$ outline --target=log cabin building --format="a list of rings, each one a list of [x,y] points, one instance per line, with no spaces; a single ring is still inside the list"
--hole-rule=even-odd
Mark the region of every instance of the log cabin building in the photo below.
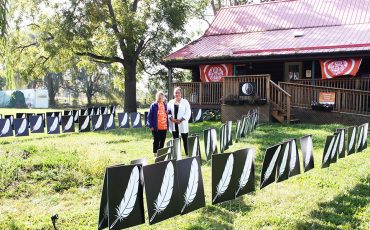
[[[162,62],[168,69],[169,93],[176,86],[183,87],[184,97],[188,99],[193,108],[221,109],[222,120],[235,120],[251,108],[259,108],[262,121],[276,120],[280,122],[302,121],[312,123],[337,123],[352,124],[356,121],[365,122],[370,120],[370,0],[288,0],[265,3],[221,8],[203,36],[164,58]],[[189,69],[192,73],[192,82],[172,82],[172,73],[174,68]],[[330,103],[332,112],[323,112],[312,109],[312,103]]]

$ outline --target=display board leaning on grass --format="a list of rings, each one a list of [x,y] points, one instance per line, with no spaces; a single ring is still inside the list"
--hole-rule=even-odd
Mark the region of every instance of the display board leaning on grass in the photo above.
[[[175,98],[170,101],[169,102],[167,108],[168,108],[169,126],[169,131],[173,133],[173,138],[179,138],[180,133],[182,138],[182,139],[186,155],[187,153],[188,155],[187,148],[187,141],[189,130],[189,125],[188,123],[191,117],[191,110],[189,102],[186,99],[182,98],[182,90],[179,86],[174,89],[174,94]]]

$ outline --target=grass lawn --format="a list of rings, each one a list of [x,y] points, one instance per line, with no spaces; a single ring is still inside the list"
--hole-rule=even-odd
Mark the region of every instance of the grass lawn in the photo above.
[[[325,138],[342,125],[299,125],[261,124],[251,137],[231,146],[227,152],[231,152],[246,147],[254,147],[256,151],[256,191],[235,200],[218,205],[211,205],[211,164],[203,161],[202,169],[206,200],[206,207],[186,215],[173,218],[151,226],[147,223],[135,228],[146,229],[353,229],[370,229],[370,162],[369,158],[370,148],[364,151],[345,158],[325,169],[320,169]],[[117,129],[110,131],[53,135],[39,134],[32,134],[28,137],[20,137],[0,138],[0,229],[52,229],[50,218],[55,213],[59,214],[58,229],[96,229],[104,171],[107,166],[123,163],[128,164],[132,159],[147,158],[149,163],[153,163],[152,142],[150,131],[144,129]],[[307,134],[313,134],[315,169],[278,184],[272,184],[262,190],[258,188],[263,157],[266,148],[288,138],[297,138]],[[191,133],[202,133],[203,129],[210,127],[220,128],[220,122],[204,122],[190,125]],[[1,109],[0,113],[7,114],[14,113],[14,110]],[[203,138],[201,138],[202,151],[204,160]]]

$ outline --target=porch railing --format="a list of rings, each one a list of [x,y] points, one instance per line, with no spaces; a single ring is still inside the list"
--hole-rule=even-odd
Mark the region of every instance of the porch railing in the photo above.
[[[223,86],[223,104],[226,101],[232,100],[236,98],[239,100],[246,100],[250,97],[248,96],[239,96],[240,84],[240,83],[247,82],[252,83],[256,83],[255,95],[260,99],[265,99],[268,101],[270,97],[269,83],[270,79],[270,75],[247,75],[245,76],[236,76],[224,77]]]
[[[300,80],[295,80],[290,83],[294,83],[303,84],[309,85],[338,88],[349,89],[361,90],[366,91],[370,91],[370,78],[360,78],[354,77],[356,78],[350,78],[332,79],[328,79],[324,80],[320,79],[312,80],[308,80],[304,79]]]
[[[212,82],[208,83],[198,82],[192,82],[188,83],[173,83],[172,87],[181,87],[183,92],[183,97],[187,99],[191,104],[200,105],[217,105],[221,103],[222,93],[222,82]]]
[[[320,92],[335,92],[336,95],[335,100],[334,111],[341,112],[355,113],[359,114],[370,115],[370,91],[354,90],[339,88],[328,87],[316,86],[301,84],[291,83],[279,82],[279,86],[291,95],[291,105],[300,107],[311,108],[312,102],[318,102]]]
[[[274,82],[270,80],[270,102],[274,108],[285,114],[287,118],[286,121],[289,123],[291,119],[291,95]]]

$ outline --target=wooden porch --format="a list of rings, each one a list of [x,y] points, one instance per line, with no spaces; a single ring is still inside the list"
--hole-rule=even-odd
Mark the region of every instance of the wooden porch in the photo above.
[[[233,76],[225,77],[223,82],[211,83],[196,82],[186,83],[173,83],[172,87],[182,87],[184,98],[188,99],[193,108],[214,109],[220,109],[222,105],[235,106],[251,105],[260,106],[266,104],[269,106],[268,115],[273,117],[281,123],[295,121],[294,117],[291,113],[292,107],[311,108],[311,104],[318,101],[320,92],[336,92],[336,100],[333,112],[341,112],[365,115],[370,115],[370,78],[335,79],[329,80],[297,80],[291,83],[283,82],[275,83],[270,79],[270,75],[247,75],[245,76]],[[254,96],[239,96],[239,90],[240,84],[245,82],[254,83],[256,87]]]

